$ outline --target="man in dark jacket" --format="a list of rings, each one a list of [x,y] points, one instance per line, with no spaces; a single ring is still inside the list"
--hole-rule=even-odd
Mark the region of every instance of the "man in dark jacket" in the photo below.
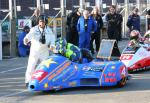
[[[129,15],[127,23],[127,25],[130,31],[135,30],[141,31],[140,30],[140,16],[138,14],[138,8],[135,8],[132,13],[133,14]]]
[[[108,38],[111,39],[115,39],[118,43],[119,38],[118,40],[119,36],[118,38],[119,32],[118,25],[119,27],[120,23],[119,16],[120,18],[119,14],[116,13],[116,8],[113,4],[111,7],[110,5],[109,12],[106,16],[106,20],[108,25],[107,30]]]
[[[147,30],[150,30],[150,8],[147,12]]]
[[[90,45],[90,49],[92,53],[93,55],[94,53],[93,42],[95,39],[96,48],[96,52],[100,51],[99,50],[101,38],[101,31],[100,30],[102,29],[103,25],[103,21],[101,15],[100,16],[99,11],[97,7],[94,7],[91,13],[91,15],[93,18],[93,20],[94,18],[97,24],[97,31],[92,34],[91,37]]]
[[[38,23],[38,21],[37,20],[40,14],[40,10],[38,8],[36,9],[35,10],[32,16],[31,15],[32,27],[33,27],[37,25]]]
[[[117,35],[118,33],[117,37],[117,40],[120,41],[121,41],[122,37],[122,25],[123,19],[122,15],[118,13],[117,15],[119,16],[117,16],[118,20],[118,24],[117,25],[118,31]]]
[[[77,27],[77,23],[80,16],[81,15],[79,11],[79,8],[75,8],[73,11],[73,12],[70,13],[67,17],[67,28],[68,26],[67,30],[68,28],[67,33],[66,39],[68,43],[71,43],[77,46],[78,46],[79,38],[77,29],[76,25]]]

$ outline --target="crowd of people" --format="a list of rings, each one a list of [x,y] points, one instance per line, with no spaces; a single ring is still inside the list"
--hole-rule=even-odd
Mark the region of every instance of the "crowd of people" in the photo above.
[[[65,56],[71,60],[76,62],[81,63],[82,61],[83,56],[87,57],[89,61],[92,60],[92,54],[94,54],[98,52],[100,47],[101,39],[101,29],[103,28],[103,24],[102,13],[100,13],[100,11],[98,7],[94,7],[90,14],[89,10],[83,10],[82,14],[79,9],[80,8],[75,8],[72,12],[67,15],[67,29],[66,38],[60,38],[56,39],[55,36],[52,31],[47,25],[48,21],[48,17],[44,14],[40,14],[40,12],[37,8],[31,18],[32,22],[32,29],[27,26],[24,27],[23,31],[19,36],[18,48],[20,57],[24,57],[27,56],[27,53],[30,49],[29,59],[25,77],[25,82],[27,86],[31,78],[31,76],[35,69],[38,63],[46,59],[51,55],[49,51],[54,51],[61,54]],[[105,17],[106,17],[107,25],[107,31],[108,39],[113,39],[117,41],[117,44],[122,38],[122,25],[123,19],[122,15],[117,12],[117,7],[113,5],[109,7],[109,10]],[[126,24],[129,29],[130,33],[130,43],[133,44],[138,44],[140,36],[140,17],[138,13],[138,9],[136,7],[128,18],[127,24]],[[150,32],[149,30],[144,36],[145,43],[150,43]],[[148,30],[150,29],[150,9],[147,14],[148,20]],[[95,49],[93,46],[93,42],[95,42]]]

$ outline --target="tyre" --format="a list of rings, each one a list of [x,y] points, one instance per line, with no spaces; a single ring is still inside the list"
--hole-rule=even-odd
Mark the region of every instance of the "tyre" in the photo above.
[[[118,82],[117,87],[121,87],[120,88],[124,86],[125,86],[126,82],[127,82],[127,78],[125,77],[123,78]]]

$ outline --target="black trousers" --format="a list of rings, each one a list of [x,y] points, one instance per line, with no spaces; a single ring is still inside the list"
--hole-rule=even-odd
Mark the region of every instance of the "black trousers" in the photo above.
[[[69,28],[67,32],[66,39],[68,43],[71,43],[77,46],[79,45],[79,36],[77,31],[76,28]]]
[[[98,33],[93,33],[91,36],[90,45],[90,49],[92,53],[93,55],[94,53],[93,42],[95,39],[96,49],[97,53],[99,51],[101,38],[100,37],[100,32],[96,32]]]
[[[108,36],[108,39],[113,39],[117,41],[118,44],[118,40],[119,36],[118,38],[119,33],[118,35],[119,31],[119,30],[116,29],[118,28],[115,28],[111,29],[113,28],[108,28],[107,32]]]
[[[122,24],[118,25],[117,29],[118,27],[117,39],[119,41],[123,40],[122,39]]]

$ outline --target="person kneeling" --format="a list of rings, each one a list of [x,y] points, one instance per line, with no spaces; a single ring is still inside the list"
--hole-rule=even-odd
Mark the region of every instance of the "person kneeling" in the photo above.
[[[66,43],[68,42],[66,40],[62,38],[58,38],[55,43],[56,49],[58,52],[60,54],[68,58],[72,61],[74,62],[78,62],[81,63],[82,61],[82,55],[80,50],[81,49],[76,46],[70,43]]]
[[[83,58],[87,58],[89,62],[90,61],[92,60],[92,55],[90,56],[91,53],[89,53],[90,51],[85,49],[81,49],[78,47],[70,43],[66,43],[68,42],[64,39],[60,38],[58,38],[55,43],[56,49],[58,52],[60,54],[68,58],[72,61],[75,62],[82,63]]]

